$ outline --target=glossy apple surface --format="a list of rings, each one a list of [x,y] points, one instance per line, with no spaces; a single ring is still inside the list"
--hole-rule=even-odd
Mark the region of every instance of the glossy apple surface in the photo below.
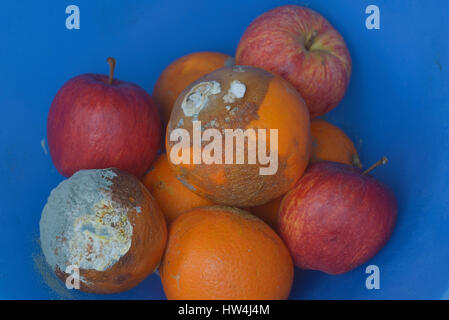
[[[276,73],[291,82],[304,98],[312,118],[323,114],[336,107],[345,94],[350,78],[352,65],[350,55],[344,40],[337,30],[320,14],[310,9],[296,5],[286,5],[271,10],[256,18],[245,31],[239,43],[236,54],[236,64],[255,66]]]
[[[279,214],[279,230],[291,253],[296,266],[303,269],[319,270],[331,274],[339,274],[347,272],[364,263],[374,256],[387,242],[394,228],[397,212],[397,204],[394,194],[383,184],[371,176],[367,175],[362,175],[360,170],[349,165],[326,161],[311,164],[306,172],[295,187],[283,199]]]
[[[57,170],[64,176],[69,177],[79,169],[99,169],[112,167],[124,170],[138,177],[142,176],[150,166],[155,157],[160,144],[161,134],[161,127],[159,115],[150,95],[137,85],[115,79],[110,84],[107,76],[94,74],[84,74],[75,77],[68,81],[58,92],[53,101],[48,115],[47,132],[50,153]]]

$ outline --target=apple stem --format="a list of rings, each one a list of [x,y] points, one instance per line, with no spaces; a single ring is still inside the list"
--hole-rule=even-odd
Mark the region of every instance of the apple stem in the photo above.
[[[112,84],[113,82],[113,78],[116,62],[116,60],[112,57],[108,57],[107,59],[107,63],[108,61],[110,67],[109,80],[109,84]]]
[[[314,30],[311,35],[307,38],[304,45],[307,50],[309,50],[313,43],[317,35],[317,31],[315,30]]]
[[[377,167],[381,165],[385,165],[388,161],[388,160],[384,155],[381,159],[372,165],[361,174],[364,175],[368,173]]]

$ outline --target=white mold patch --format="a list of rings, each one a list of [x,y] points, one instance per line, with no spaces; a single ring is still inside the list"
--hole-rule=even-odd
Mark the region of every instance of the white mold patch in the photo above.
[[[202,82],[194,86],[185,97],[181,105],[185,116],[192,117],[196,117],[200,112],[203,109],[207,106],[209,100],[209,96],[217,94],[221,92],[221,88],[220,84],[216,81],[210,81],[206,82]]]
[[[72,264],[84,269],[94,269],[102,272],[108,268],[129,250],[131,246],[132,227],[127,217],[127,213],[115,209],[111,201],[106,200],[102,200],[95,204],[92,209],[96,215],[87,215],[76,218],[73,222],[73,236],[68,240],[69,260]]]
[[[84,269],[93,269],[99,271],[104,271],[116,263],[121,257],[127,253],[131,246],[133,229],[128,217],[127,209],[111,198],[111,192],[112,178],[117,175],[111,170],[105,169],[103,170],[82,170],[76,173],[70,178],[62,182],[51,192],[48,201],[43,210],[40,222],[40,235],[42,250],[49,265],[54,269],[58,266],[63,272],[69,264]]]
[[[236,65],[233,67],[233,71],[238,72],[245,72],[245,70],[242,66],[238,65]]]
[[[230,87],[227,93],[223,98],[224,102],[227,103],[233,103],[236,99],[240,99],[244,97],[246,90],[246,85],[241,82],[237,80],[233,80],[230,85]]]

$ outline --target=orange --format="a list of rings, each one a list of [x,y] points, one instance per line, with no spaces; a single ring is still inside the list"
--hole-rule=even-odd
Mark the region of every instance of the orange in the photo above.
[[[174,104],[179,94],[192,82],[204,75],[222,67],[233,64],[233,59],[228,55],[216,52],[195,52],[182,57],[173,62],[162,72],[155,85],[152,96],[156,104],[160,110],[162,122],[165,127],[168,122]]]
[[[323,120],[318,119],[311,121],[312,147],[311,162],[316,162],[322,160],[330,161],[348,164],[361,168],[362,166],[356,149],[353,142],[351,140],[341,129]]]
[[[284,194],[291,189],[304,172],[310,157],[311,142],[309,112],[300,94],[285,80],[280,77],[261,69],[245,66],[234,66],[221,68],[202,77],[188,86],[180,95],[177,100],[167,127],[166,144],[167,153],[170,157],[170,163],[176,172],[178,178],[194,188],[194,192],[218,204],[239,207],[250,207],[263,204]],[[170,135],[181,129],[187,131],[189,138],[194,136],[194,125],[201,121],[201,127],[214,129],[221,136],[221,153],[217,155],[218,160],[211,163],[200,162],[187,164],[181,161],[173,161],[173,156],[177,154],[179,142]],[[234,132],[252,132],[254,138],[242,138],[238,148],[236,140],[231,137],[231,156],[240,153],[246,157],[240,164],[235,160],[226,162],[226,137],[222,133],[230,130]],[[268,165],[260,162],[260,149],[271,155],[276,160]],[[254,152],[250,150],[248,140],[258,147],[258,151]],[[203,139],[202,146],[206,150],[210,143]],[[248,154],[254,155],[257,159],[250,163]],[[193,151],[193,138],[187,144]],[[263,169],[271,169],[266,174]]]
[[[234,208],[218,206],[196,208],[184,214],[175,220],[169,229],[169,236],[167,246],[160,269],[160,274],[164,290],[168,299],[286,299],[289,294],[292,284],[294,270],[291,256],[280,237],[266,224],[261,220],[245,211]]]
[[[170,223],[181,214],[188,210],[202,206],[210,206],[214,204],[212,202],[197,195],[191,191],[178,180],[170,167],[165,154],[161,154],[153,164],[151,169],[145,176],[142,183],[148,188],[150,192],[156,200],[166,218],[168,223]]]
[[[253,207],[248,208],[246,209],[256,216],[261,219],[269,225],[275,230],[279,229],[278,228],[278,214],[280,206],[283,196],[276,198],[265,204]]]
[[[79,171],[64,181],[52,191],[42,213],[40,224],[40,243],[47,262],[58,278],[65,283],[74,275],[67,267],[78,267],[80,291],[102,294],[123,292],[134,287],[151,274],[160,264],[167,242],[167,226],[162,212],[148,190],[135,176],[118,169],[92,169]]]

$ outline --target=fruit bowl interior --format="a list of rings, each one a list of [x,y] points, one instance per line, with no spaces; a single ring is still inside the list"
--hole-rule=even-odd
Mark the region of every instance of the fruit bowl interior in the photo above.
[[[66,289],[47,267],[39,246],[39,224],[40,214],[50,192],[63,178],[55,169],[48,151],[46,136],[47,113],[54,96],[62,84],[75,75],[88,72],[107,74],[106,56],[114,56],[117,61],[115,76],[119,79],[135,82],[150,93],[160,72],[173,60],[188,53],[198,51],[216,51],[234,55],[239,38],[250,22],[260,14],[286,2],[265,0],[251,1],[95,1],[79,0],[81,22],[79,30],[66,30],[65,25],[65,3],[3,2],[0,17],[0,57],[2,73],[0,80],[0,103],[3,112],[0,118],[1,176],[0,192],[2,203],[0,207],[0,299],[165,299],[158,274],[153,274],[132,290],[120,294],[94,295]],[[377,1],[380,11],[380,29],[368,30],[365,25],[367,1],[323,1],[311,0],[301,3],[323,14],[343,36],[351,54],[353,65],[349,88],[342,102],[323,118],[343,129],[353,139],[363,164],[367,167],[385,155],[390,160],[387,165],[375,170],[372,174],[391,188],[397,196],[399,209],[396,227],[388,244],[369,262],[346,274],[334,276],[315,271],[296,270],[290,299],[399,299],[416,298],[449,299],[449,278],[447,274],[449,262],[449,66],[448,18],[449,5],[448,1],[406,2]],[[380,271],[380,289],[368,290],[365,285],[368,265],[377,265]]]

